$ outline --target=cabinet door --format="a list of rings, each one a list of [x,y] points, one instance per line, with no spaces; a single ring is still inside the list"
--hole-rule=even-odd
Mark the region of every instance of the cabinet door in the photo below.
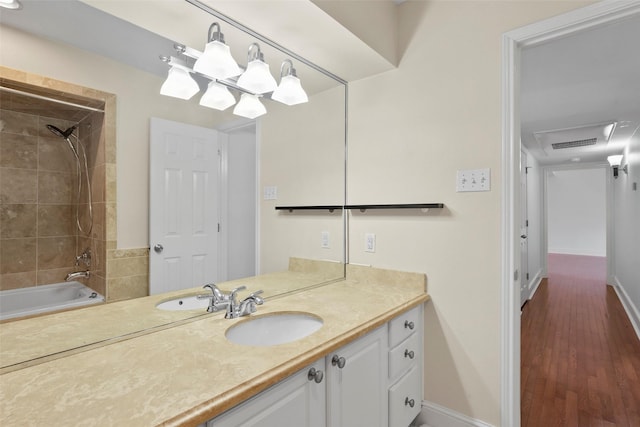
[[[326,427],[325,408],[326,380],[318,375],[314,378],[309,379],[309,372],[311,368],[324,372],[324,358],[245,402],[237,406],[208,422],[206,427],[299,427],[303,426],[316,427]]]
[[[387,363],[388,359],[387,338],[387,331],[386,326],[377,330],[329,355],[326,359],[328,419],[330,427],[345,427],[364,426],[371,427],[387,425],[388,412],[387,405]],[[331,362],[335,356],[338,360],[338,365]],[[338,367],[344,362],[343,368]]]

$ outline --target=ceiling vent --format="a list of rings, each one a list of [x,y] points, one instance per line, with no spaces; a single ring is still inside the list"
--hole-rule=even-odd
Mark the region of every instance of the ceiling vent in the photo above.
[[[589,139],[585,139],[570,141],[555,143],[550,144],[554,150],[570,148],[580,147],[592,145],[596,145],[598,138],[591,138]]]
[[[617,122],[602,123],[577,127],[537,132],[533,134],[541,149],[548,155],[553,155],[554,151],[571,149],[576,150],[589,150],[593,147],[598,146],[606,146],[616,126]]]

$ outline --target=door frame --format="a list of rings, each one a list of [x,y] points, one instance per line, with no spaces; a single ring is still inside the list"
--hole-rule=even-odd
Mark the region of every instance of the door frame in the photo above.
[[[570,34],[604,25],[640,12],[640,3],[632,1],[618,1],[614,2],[600,2],[505,33],[502,37],[502,81],[501,85],[502,151],[501,169],[503,178],[501,192],[501,372],[501,425],[517,427],[520,422],[520,289],[515,284],[520,267],[519,238],[519,198],[520,194],[519,159],[521,147],[520,137],[519,84],[519,75],[521,66],[520,53],[523,48],[554,40]]]

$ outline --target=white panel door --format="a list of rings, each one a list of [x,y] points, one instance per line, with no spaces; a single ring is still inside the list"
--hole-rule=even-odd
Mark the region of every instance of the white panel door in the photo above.
[[[150,128],[150,266],[150,295],[198,286],[217,280],[218,264],[219,144],[216,130],[155,118],[151,118]]]
[[[520,304],[522,307],[529,297],[529,291],[528,284],[529,280],[528,253],[528,230],[527,183],[527,156],[525,152],[521,150],[521,158],[520,197],[520,241],[521,263],[520,288]]]

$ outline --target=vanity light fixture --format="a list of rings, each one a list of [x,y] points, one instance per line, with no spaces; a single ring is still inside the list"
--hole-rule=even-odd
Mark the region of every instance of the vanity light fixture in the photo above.
[[[260,101],[258,96],[252,94],[246,93],[242,93],[240,100],[236,106],[233,111],[234,114],[248,118],[253,119],[266,114],[266,109]]]
[[[189,69],[179,64],[175,63],[170,58],[164,57],[163,60],[171,65],[167,78],[161,87],[160,94],[188,100],[200,90],[197,83],[190,75]]]
[[[308,102],[308,97],[301,85],[300,81],[297,76],[296,71],[291,60],[285,59],[281,66],[280,79],[280,83],[273,93],[271,99],[275,100],[290,106]]]
[[[269,71],[269,65],[264,62],[264,57],[257,43],[252,43],[249,47],[247,57],[247,69],[240,76],[237,82],[239,87],[255,94],[263,94],[268,92],[272,92],[277,88],[277,83]]]
[[[222,111],[235,104],[236,103],[236,99],[226,86],[223,85],[214,80],[209,83],[206,91],[200,99],[200,105]]]
[[[21,9],[22,6],[19,0],[0,0],[0,7],[8,9],[13,9],[13,10],[17,9]]]
[[[293,105],[308,102],[308,97],[301,84],[291,60],[285,59],[281,65],[280,86],[270,73],[268,64],[264,62],[264,56],[257,42],[252,43],[248,49],[246,70],[239,66],[230,54],[230,48],[225,44],[219,23],[215,22],[209,28],[207,42],[204,52],[179,44],[173,44],[178,56],[160,56],[161,60],[167,63],[170,67],[167,78],[160,90],[161,94],[188,100],[200,90],[198,82],[202,79],[208,79],[207,89],[200,99],[200,105],[223,111],[236,103],[235,90],[242,96],[232,113],[251,119],[264,115],[267,111],[260,98],[271,99],[289,105]],[[198,81],[194,80],[194,76],[199,77]]]
[[[229,47],[224,43],[224,34],[221,32],[219,23],[215,22],[210,26],[208,33],[208,39],[204,52],[196,61],[193,68],[194,71],[216,79],[226,79],[240,75],[243,71],[237,64],[231,55]]]
[[[624,155],[612,155],[607,157],[607,161],[608,161],[613,170],[613,175],[617,180],[618,174],[618,170],[622,160],[623,156]]]

